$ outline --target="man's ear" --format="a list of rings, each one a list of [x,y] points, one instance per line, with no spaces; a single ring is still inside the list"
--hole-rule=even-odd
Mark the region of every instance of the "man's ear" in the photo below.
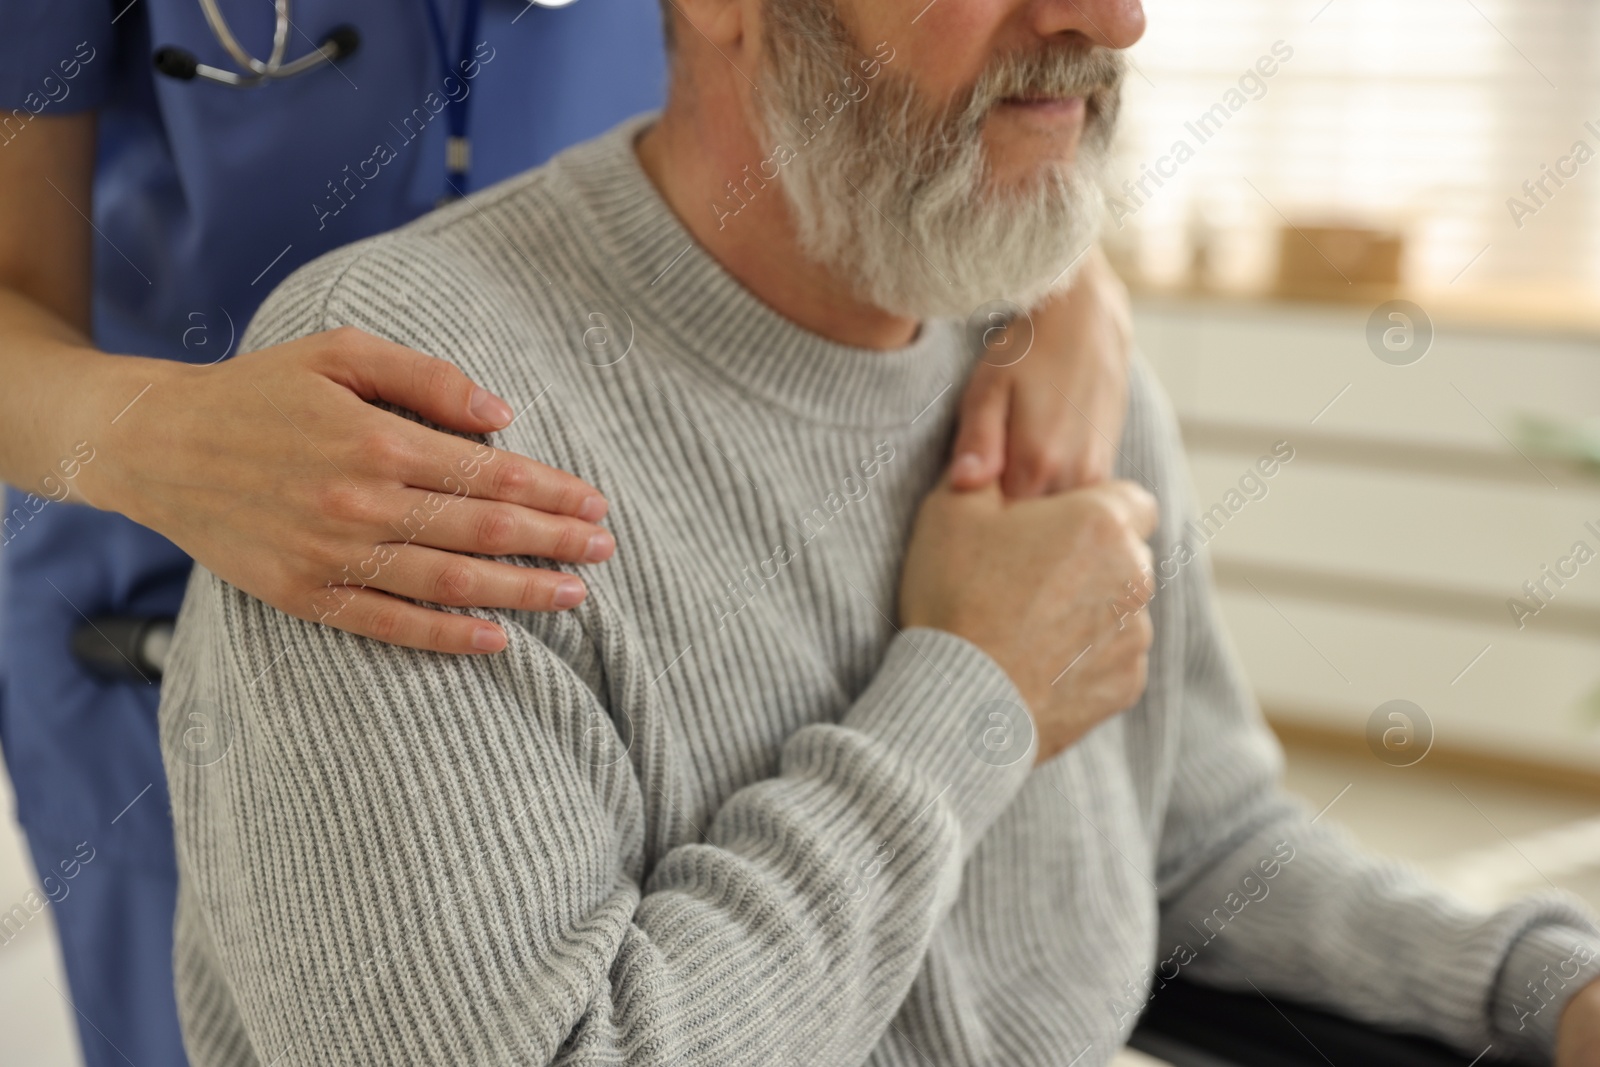
[[[743,48],[750,27],[749,20],[757,16],[761,0],[666,0],[673,12],[676,38],[679,45],[709,43],[732,59],[736,58],[730,50]],[[759,34],[752,34],[750,40],[758,39]]]

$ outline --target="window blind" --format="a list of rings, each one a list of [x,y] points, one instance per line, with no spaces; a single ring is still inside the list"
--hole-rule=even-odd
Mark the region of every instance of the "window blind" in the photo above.
[[[1105,237],[1153,283],[1182,280],[1198,243],[1208,246],[1212,280],[1227,287],[1253,287],[1269,280],[1283,223],[1345,222],[1398,229],[1406,236],[1405,282],[1420,287],[1562,286],[1600,290],[1600,2],[1593,0],[1229,0],[1146,0],[1148,34],[1130,53],[1122,129],[1107,183],[1111,214]]]

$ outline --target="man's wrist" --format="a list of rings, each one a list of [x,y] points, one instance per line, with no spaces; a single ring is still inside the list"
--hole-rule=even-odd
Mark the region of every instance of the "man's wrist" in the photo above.
[[[1522,1052],[1548,1057],[1555,1051],[1560,1021],[1579,992],[1589,990],[1600,976],[1600,939],[1590,930],[1568,925],[1544,924],[1525,931],[1508,953],[1499,983],[1496,1007],[1496,1029]]]
[[[907,627],[891,642],[879,672],[839,723],[881,741],[909,771],[930,783],[929,793],[945,803],[961,822],[965,848],[969,849],[1020,788],[1032,766],[1036,731],[1030,714],[1006,671],[980,647],[948,631]]]
[[[1592,1061],[1595,1056],[1600,1055],[1600,978],[1595,978],[1577,991],[1562,1009],[1556,1032],[1556,1067],[1574,1067]]]

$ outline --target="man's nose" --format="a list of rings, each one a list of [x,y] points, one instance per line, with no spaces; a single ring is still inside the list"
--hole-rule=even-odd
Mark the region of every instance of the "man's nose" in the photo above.
[[[1034,0],[1030,14],[1034,30],[1043,37],[1075,32],[1096,45],[1117,49],[1129,48],[1143,36],[1146,22],[1141,0]]]

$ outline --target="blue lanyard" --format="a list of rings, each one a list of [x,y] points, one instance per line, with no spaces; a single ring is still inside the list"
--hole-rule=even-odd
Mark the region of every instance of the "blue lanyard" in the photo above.
[[[423,0],[441,69],[445,77],[454,77],[468,89],[456,99],[446,92],[446,109],[448,134],[446,158],[447,188],[443,198],[449,200],[466,194],[470,165],[470,148],[469,129],[471,89],[463,84],[468,80],[463,76],[475,43],[481,0],[464,0],[465,10],[456,64],[452,64],[449,52],[448,39],[435,0]]]

